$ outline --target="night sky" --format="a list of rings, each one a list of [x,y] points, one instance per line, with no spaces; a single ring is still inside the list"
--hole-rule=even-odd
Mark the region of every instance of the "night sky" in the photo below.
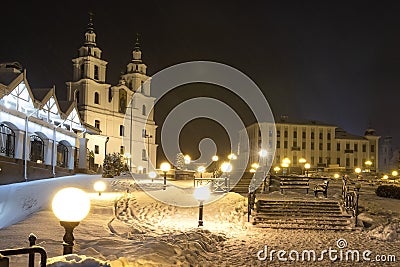
[[[27,70],[31,87],[56,86],[59,99],[65,99],[65,82],[72,79],[72,58],[77,56],[77,49],[83,44],[83,36],[88,20],[88,10],[95,12],[94,20],[98,46],[103,50],[103,58],[108,61],[107,83],[115,84],[130,60],[137,32],[140,34],[144,62],[148,65],[149,76],[173,64],[195,60],[209,60],[224,63],[243,71],[261,88],[268,100],[276,117],[285,114],[294,119],[313,119],[335,124],[354,134],[363,134],[369,124],[382,136],[392,135],[396,144],[400,145],[400,125],[397,117],[400,95],[400,3],[396,1],[228,1],[147,1],[103,1],[54,1],[50,2],[36,1],[9,1],[2,3],[1,22],[0,62],[19,61]]]

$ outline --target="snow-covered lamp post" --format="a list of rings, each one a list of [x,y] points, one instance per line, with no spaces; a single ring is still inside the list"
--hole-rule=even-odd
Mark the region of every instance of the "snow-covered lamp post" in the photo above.
[[[203,226],[203,205],[204,201],[208,200],[210,196],[210,191],[208,187],[207,186],[203,186],[201,187],[197,187],[194,192],[194,198],[199,201],[199,216],[198,227]]]
[[[97,193],[98,191],[98,195],[101,196],[101,193],[104,192],[106,188],[106,184],[102,181],[98,181],[94,183],[94,189]]]
[[[65,234],[63,238],[63,255],[72,254],[73,250],[74,242],[73,229],[86,217],[90,210],[90,200],[87,194],[83,190],[76,188],[72,187],[68,187],[61,190],[57,192],[53,199],[52,204],[52,209],[54,214],[60,221],[60,225],[64,227],[65,231]]]
[[[149,171],[148,177],[149,175],[149,179],[150,177],[152,182],[154,181],[154,177],[155,179],[157,175],[156,172],[152,171],[150,173]]]
[[[164,173],[164,183],[163,190],[166,190],[166,179],[167,181],[166,176],[168,171],[170,171],[171,167],[169,163],[167,162],[165,162],[161,164],[160,168]]]
[[[311,167],[310,163],[306,163],[305,162],[304,167],[306,171],[306,177],[308,177],[308,174],[309,170]]]
[[[197,170],[200,174],[200,178],[202,178],[202,175],[205,171],[205,167],[203,166],[199,166],[197,169]]]

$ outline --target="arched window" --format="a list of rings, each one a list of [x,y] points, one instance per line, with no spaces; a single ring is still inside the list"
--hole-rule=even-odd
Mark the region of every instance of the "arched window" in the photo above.
[[[96,92],[94,94],[94,102],[95,104],[99,104],[99,94],[100,93]]]
[[[144,104],[142,107],[142,115],[146,115],[146,107]]]
[[[126,112],[127,100],[127,94],[125,90],[124,89],[120,89],[119,92],[119,111],[120,113],[124,113]]]
[[[96,64],[94,67],[94,79],[98,80],[99,78],[99,68]]]
[[[60,143],[57,146],[57,166],[65,168],[69,167],[68,166],[68,149],[64,144]]]
[[[0,124],[0,155],[1,155],[14,158],[15,153],[15,134],[13,130],[4,124]]]
[[[30,140],[31,145],[30,154],[30,160],[34,162],[43,163],[44,157],[44,143],[42,139],[39,136],[35,135],[31,135]]]
[[[81,78],[85,78],[85,71],[84,64],[81,64],[80,68]]]

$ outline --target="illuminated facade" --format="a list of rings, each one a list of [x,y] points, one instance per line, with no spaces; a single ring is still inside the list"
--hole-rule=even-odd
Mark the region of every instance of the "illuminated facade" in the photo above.
[[[132,172],[147,172],[151,162],[156,162],[156,152],[155,135],[156,127],[153,117],[154,98],[150,94],[150,77],[146,75],[147,67],[142,60],[142,56],[138,40],[136,42],[132,55],[132,60],[127,66],[126,72],[121,76],[120,81],[117,85],[106,84],[106,70],[107,62],[102,57],[102,50],[96,45],[96,36],[91,19],[86,30],[84,44],[78,51],[78,57],[72,60],[73,64],[73,80],[67,83],[69,101],[76,101],[79,112],[83,121],[87,124],[100,130],[100,135],[87,135],[89,150],[94,152],[96,165],[102,165],[105,154],[116,152],[126,156],[126,160]],[[132,99],[132,107],[130,105]]]
[[[378,142],[380,137],[375,135],[374,130],[370,129],[366,131],[364,136],[359,136],[348,133],[339,127],[314,121],[304,122],[291,122],[284,118],[274,124],[268,123],[254,124],[246,128],[249,137],[250,151],[245,151],[243,146],[239,146],[239,152],[249,156],[251,162],[259,162],[260,158],[258,152],[263,148],[270,152],[266,157],[274,157],[267,160],[272,162],[272,166],[280,166],[284,158],[289,158],[290,162],[290,167],[298,168],[302,168],[304,163],[299,163],[299,159],[303,158],[307,162],[311,164],[311,168],[323,169],[327,171],[332,170],[343,170],[352,171],[357,167],[374,171],[378,170]],[[265,132],[266,140],[265,144],[261,144],[261,131]],[[246,137],[243,129],[240,134],[241,140]],[[371,161],[373,165],[369,166],[365,165],[365,161]],[[276,146],[275,155],[272,152]]]
[[[26,158],[29,169],[25,176],[29,178],[35,173],[35,167],[38,173],[47,169],[52,172],[51,176],[59,176],[58,171],[64,172],[72,172],[78,161],[77,156],[79,141],[77,133],[84,131],[77,110],[73,102],[58,102],[55,92],[55,88],[32,89],[28,82],[25,71],[19,63],[0,63],[0,160],[3,166],[2,174],[10,176],[15,175],[17,180],[23,176],[21,169]],[[48,173],[41,178],[49,177]],[[8,166],[7,170],[3,167]]]

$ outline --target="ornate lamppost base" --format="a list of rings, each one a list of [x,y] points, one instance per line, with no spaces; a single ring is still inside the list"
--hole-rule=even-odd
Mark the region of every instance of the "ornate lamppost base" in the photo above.
[[[74,240],[73,231],[75,227],[79,225],[79,222],[74,222],[60,221],[60,225],[64,227],[65,231],[65,233],[63,237],[63,255],[72,254],[73,252]]]

